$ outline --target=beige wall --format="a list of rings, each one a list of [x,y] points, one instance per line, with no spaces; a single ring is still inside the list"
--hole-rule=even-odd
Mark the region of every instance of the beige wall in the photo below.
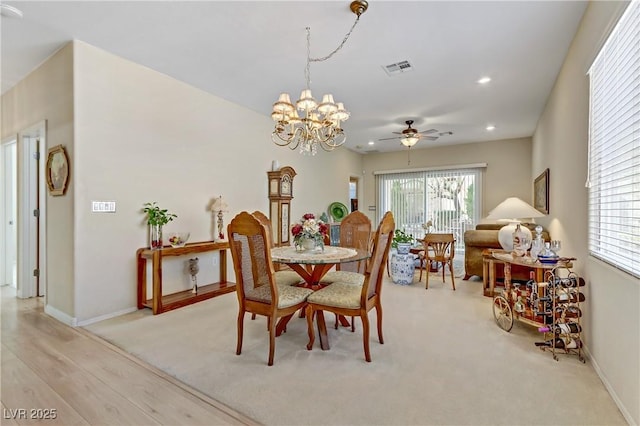
[[[532,203],[531,154],[531,137],[487,142],[418,149],[411,149],[411,164],[408,165],[407,152],[379,153],[365,155],[363,161],[365,189],[361,210],[370,215],[371,220],[375,218],[373,212],[368,212],[368,206],[376,205],[375,194],[376,190],[373,172],[379,171],[448,166],[482,163],[486,163],[487,167],[483,179],[483,201],[481,217],[485,217],[495,206],[510,196],[516,196],[528,202]],[[429,142],[419,142],[425,144]]]
[[[590,2],[566,59],[533,138],[533,176],[550,167],[550,216],[539,221],[547,226],[553,236],[563,241],[563,255],[577,256],[576,271],[585,277],[588,284],[586,290],[587,298],[584,321],[585,341],[595,367],[629,422],[640,425],[640,280],[588,256],[588,231],[587,227],[588,191],[585,187],[587,168],[589,85],[587,72],[610,28],[623,9],[625,2]]]
[[[241,210],[260,210],[268,212],[267,174],[273,159],[298,171],[293,186],[292,221],[307,212],[321,214],[333,200],[349,204],[349,177],[362,175],[361,156],[345,149],[330,153],[320,152],[314,157],[301,156],[298,152],[275,146],[269,137],[273,124],[269,117],[240,107],[156,72],[80,42],[72,42],[2,97],[2,139],[37,121],[48,120],[48,146],[63,144],[69,150],[71,182],[65,197],[47,197],[48,309],[67,322],[81,324],[136,308],[136,250],[146,245],[146,226],[141,210],[144,202],[155,201],[179,216],[164,229],[191,231],[191,241],[210,240],[212,235],[212,218],[206,208],[212,198],[222,194],[231,206],[225,223]],[[167,287],[174,290],[190,287],[182,260],[167,263],[163,271]],[[117,213],[91,213],[91,200],[117,201]],[[208,276],[215,276],[216,268],[207,268],[201,258],[202,284]]]
[[[27,77],[2,96],[2,140],[11,135],[14,135],[46,119],[47,127],[46,143],[48,148],[61,144],[66,148],[71,163],[70,172],[71,179],[67,195],[62,197],[47,196],[46,205],[47,249],[47,284],[46,304],[63,313],[71,314],[74,309],[73,287],[74,277],[73,239],[74,217],[74,157],[73,110],[73,47],[69,44],[56,53]],[[42,153],[41,158],[46,162],[46,153]],[[18,157],[18,164],[22,164],[22,158]],[[17,150],[22,155],[22,147]],[[22,192],[23,188],[19,186],[18,191]]]

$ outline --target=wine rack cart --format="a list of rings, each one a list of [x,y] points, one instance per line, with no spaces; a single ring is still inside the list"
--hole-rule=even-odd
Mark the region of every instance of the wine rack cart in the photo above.
[[[558,360],[557,353],[576,354],[581,361],[585,362],[582,349],[581,328],[580,321],[582,313],[579,305],[585,299],[579,288],[585,285],[584,278],[579,277],[571,270],[572,266],[571,259],[563,260],[553,264],[534,262],[528,257],[513,257],[510,253],[495,251],[492,256],[504,263],[504,291],[493,298],[493,315],[498,326],[507,332],[511,330],[515,320],[544,330],[544,342],[537,343],[542,350],[551,351],[554,359]],[[530,281],[523,284],[511,282],[511,264],[529,267],[531,271]]]

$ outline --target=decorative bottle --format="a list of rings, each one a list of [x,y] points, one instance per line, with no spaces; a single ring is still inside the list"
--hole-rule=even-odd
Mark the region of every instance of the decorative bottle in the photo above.
[[[535,239],[532,242],[530,252],[530,257],[535,261],[540,253],[541,253],[544,247],[544,241],[542,238],[542,228],[539,224],[535,229],[536,235]]]

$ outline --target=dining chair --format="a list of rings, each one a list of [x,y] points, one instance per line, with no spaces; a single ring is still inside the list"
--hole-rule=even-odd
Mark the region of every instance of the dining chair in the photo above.
[[[279,285],[294,285],[298,284],[303,281],[300,276],[294,271],[288,270],[279,270],[280,266],[277,262],[274,266],[276,283]],[[269,218],[265,214],[260,211],[255,211],[251,214],[255,217],[267,228],[269,237],[270,245],[273,245],[273,235],[272,226]]]
[[[369,251],[371,242],[371,221],[366,215],[359,211],[354,211],[345,217],[340,224],[340,246],[345,247]],[[352,282],[359,285],[363,283],[367,260],[360,261],[338,264],[335,271],[331,271],[325,275],[324,280],[328,282],[344,281]]]
[[[340,315],[355,317],[360,317],[363,325],[363,339],[365,358],[367,362],[371,362],[369,343],[369,334],[370,330],[368,312],[375,307],[377,316],[377,325],[379,342],[383,345],[381,294],[385,263],[387,258],[395,226],[392,212],[386,212],[375,233],[372,248],[372,255],[365,271],[363,285],[355,285],[350,283],[336,282],[308,296],[306,312],[309,338],[307,349],[311,351],[315,338],[313,323],[314,315],[318,316],[317,321],[323,321],[323,311],[328,311]]]
[[[455,252],[455,241],[454,234],[450,233],[430,233],[425,235],[423,242],[424,249],[420,254],[420,281],[422,277],[422,270],[426,268],[426,284],[425,288],[428,289],[429,281],[429,269],[433,261],[442,266],[442,275],[443,283],[445,280],[445,265],[448,265],[451,276],[453,290],[455,290],[454,270],[453,263]]]
[[[359,211],[354,211],[347,215],[340,223],[339,241],[341,247],[345,247],[365,250],[369,251],[371,244],[371,221],[366,215]],[[324,282],[331,283],[339,281],[345,283],[350,283],[361,286],[364,281],[364,273],[366,269],[367,259],[362,261],[352,262],[336,265],[336,271],[329,271],[323,279]],[[337,329],[339,325],[339,316],[336,315],[334,326]],[[351,330],[355,332],[355,324],[352,317],[351,324]]]
[[[233,261],[236,279],[236,292],[239,304],[239,309],[237,321],[237,345],[236,354],[240,356],[242,348],[245,312],[266,316],[268,320],[267,326],[269,333],[269,351],[268,366],[273,365],[275,348],[276,324],[279,318],[292,314],[305,307],[307,297],[314,291],[301,287],[276,284],[275,273],[271,256],[271,243],[268,229],[256,217],[245,211],[237,214],[227,227],[230,249]]]

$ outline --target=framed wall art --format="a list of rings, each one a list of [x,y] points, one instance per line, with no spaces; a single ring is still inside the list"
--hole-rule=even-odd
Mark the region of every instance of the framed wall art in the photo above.
[[[539,175],[534,181],[534,207],[541,212],[545,214],[549,214],[549,169],[547,168],[544,172]]]
[[[46,168],[46,178],[49,191],[52,196],[57,196],[64,195],[67,188],[69,176],[69,163],[67,153],[62,145],[58,145],[49,149],[48,154]]]

